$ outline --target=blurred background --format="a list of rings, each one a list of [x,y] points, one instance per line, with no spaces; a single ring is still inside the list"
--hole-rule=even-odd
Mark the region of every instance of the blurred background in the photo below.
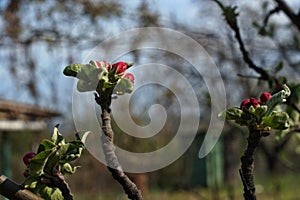
[[[29,151],[35,151],[41,139],[49,137],[54,125],[59,123],[63,134],[71,139],[76,131],[72,114],[72,104],[73,80],[63,76],[62,71],[69,63],[82,63],[83,52],[87,52],[112,35],[121,34],[127,29],[143,27],[160,27],[169,28],[182,32],[201,44],[216,64],[222,76],[226,91],[227,106],[238,106],[242,99],[259,96],[262,91],[276,91],[276,84],[260,79],[259,74],[248,68],[244,62],[232,32],[226,23],[218,6],[212,0],[175,0],[171,1],[145,0],[122,1],[118,0],[0,0],[0,75],[1,79],[0,90],[0,126],[1,160],[1,173],[22,184],[25,167],[22,163],[22,156]],[[291,84],[295,92],[292,100],[294,107],[293,125],[298,128],[286,133],[273,133],[268,138],[264,138],[256,154],[255,173],[258,196],[264,199],[299,199],[300,193],[297,187],[300,176],[299,144],[300,68],[300,38],[299,31],[284,13],[278,12],[271,16],[266,27],[262,30],[261,26],[269,11],[276,7],[275,1],[269,0],[264,1],[228,0],[224,4],[238,5],[239,19],[242,36],[251,56],[257,65],[261,66],[269,73],[277,77],[282,83],[287,82]],[[189,63],[182,58],[169,52],[157,50],[136,50],[125,55],[127,61],[138,65],[154,62],[173,67],[187,78],[195,91],[201,108],[201,121],[197,135],[187,152],[175,162],[163,169],[143,174],[128,174],[141,188],[146,199],[242,199],[242,186],[238,172],[239,166],[239,159],[245,147],[247,130],[232,123],[226,123],[221,137],[211,153],[200,160],[198,154],[205,135],[210,117],[210,97],[205,83]],[[152,104],[158,103],[164,106],[168,115],[165,125],[158,135],[152,138],[141,140],[127,136],[115,123],[114,128],[116,135],[116,145],[138,152],[145,152],[161,148],[171,140],[175,133],[180,119],[179,105],[175,95],[166,88],[153,85],[141,89],[133,95],[135,103],[131,108],[132,117],[137,124],[144,125],[150,122],[147,111]],[[121,188],[112,178],[106,167],[87,152],[74,164],[82,166],[68,181],[76,199],[126,199]],[[300,0],[285,1],[295,13],[300,10]],[[145,72],[139,78],[152,75],[155,79],[155,74]],[[166,75],[165,80],[179,84]],[[103,59],[99,51],[99,60]]]

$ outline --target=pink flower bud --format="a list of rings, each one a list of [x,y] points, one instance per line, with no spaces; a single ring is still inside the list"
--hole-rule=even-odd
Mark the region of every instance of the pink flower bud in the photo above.
[[[273,96],[268,92],[263,92],[260,96],[260,102],[264,104]]]
[[[125,72],[125,71],[127,68],[128,67],[126,63],[124,62],[118,62],[113,64],[112,65],[112,69],[115,69],[116,67],[116,73],[119,74]]]
[[[31,160],[36,154],[37,153],[31,152],[28,153],[24,155],[26,156],[23,157],[23,161],[26,166],[28,166],[29,165]]]
[[[127,78],[128,79],[133,83],[134,83],[134,75],[130,73],[126,73],[123,77],[123,78]]]

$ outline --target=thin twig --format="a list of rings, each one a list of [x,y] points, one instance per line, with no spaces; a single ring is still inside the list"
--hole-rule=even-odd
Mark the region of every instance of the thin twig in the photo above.
[[[240,33],[240,29],[237,20],[237,15],[235,16],[230,16],[230,18],[226,17],[226,9],[236,9],[233,7],[225,7],[221,2],[217,0],[212,0],[217,3],[222,10],[228,25],[232,29],[235,34],[234,35],[239,44],[239,46],[241,53],[242,53],[244,62],[252,69],[258,73],[259,75],[260,73],[260,79],[266,80],[269,81],[275,81],[276,83],[276,78],[269,75],[266,70],[263,69],[263,68],[256,65],[249,55],[249,53],[245,46]]]
[[[247,51],[243,41],[241,37],[240,30],[238,25],[234,26],[236,27],[232,27],[233,30],[235,34],[235,38],[236,38],[239,44],[240,50],[243,56],[243,59],[248,66],[252,69],[256,71],[257,73],[261,75],[261,79],[268,80],[272,79],[271,78],[267,72],[262,68],[256,65],[252,60],[249,55],[248,51]]]
[[[269,19],[273,14],[277,13],[281,10],[280,7],[276,6],[278,7],[276,7],[269,11],[267,15],[265,17],[263,21],[263,27],[267,26]]]
[[[298,29],[300,32],[300,16],[298,13],[298,15],[294,13],[290,7],[288,6],[284,0],[274,0],[278,5],[279,8],[289,17],[292,22]]]
[[[261,77],[250,75],[244,75],[239,73],[236,75],[243,78],[254,79],[259,79],[257,80],[263,79]]]

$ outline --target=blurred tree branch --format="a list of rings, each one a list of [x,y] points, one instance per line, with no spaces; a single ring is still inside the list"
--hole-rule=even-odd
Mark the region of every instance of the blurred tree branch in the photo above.
[[[300,12],[297,14],[294,13],[291,9],[286,3],[284,0],[274,0],[274,3],[275,1],[278,5],[278,8],[284,12],[289,18],[293,24],[297,27],[299,32],[300,32]]]
[[[42,198],[38,196],[27,190],[25,190],[19,185],[9,179],[3,175],[1,175],[0,178],[0,194],[7,198],[14,200],[42,200]]]

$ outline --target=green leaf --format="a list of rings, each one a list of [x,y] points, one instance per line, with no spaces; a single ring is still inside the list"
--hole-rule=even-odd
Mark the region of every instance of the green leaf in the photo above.
[[[30,164],[29,170],[31,175],[42,175],[44,173],[44,169],[48,160],[49,159],[51,155],[55,154],[56,150],[56,148],[52,148],[52,149],[45,150],[41,152],[36,155],[31,159]]]
[[[45,139],[43,140],[42,141],[40,145],[39,144],[38,150],[37,152],[39,153],[43,151],[51,149],[56,146],[54,142],[50,140],[46,139]]]
[[[60,190],[56,188],[52,188],[45,185],[44,186],[44,187],[40,189],[39,194],[40,192],[41,197],[48,200],[62,200],[65,198],[62,195],[62,194]]]
[[[75,135],[76,139],[82,142],[82,143],[86,143],[85,142],[87,138],[90,133],[90,131],[80,131],[82,132],[77,132]]]
[[[277,66],[276,66],[274,70],[275,74],[282,70],[283,66],[283,62],[281,61],[280,61]]]
[[[267,102],[268,110],[266,114],[267,115],[268,115],[273,111],[276,106],[281,104],[286,101],[286,98],[291,95],[291,92],[288,86],[284,84],[282,87],[283,87],[283,90],[282,90],[277,93],[273,95],[272,96]]]
[[[125,78],[120,78],[117,84],[114,89],[114,94],[121,95],[125,94],[126,93],[131,93],[133,91],[134,87],[134,85],[129,79]]]
[[[225,19],[230,27],[234,29],[237,28],[237,16],[240,14],[235,10],[237,10],[237,6],[224,6],[221,2],[217,0],[212,0],[216,2],[221,9],[225,18]]]
[[[80,72],[83,65],[81,64],[72,64],[68,66],[64,69],[63,74],[67,76],[77,77],[78,73]]]
[[[262,123],[263,125],[271,127],[273,129],[283,130],[289,128],[289,117],[287,113],[283,112],[279,112],[273,111],[271,114],[271,115],[263,117],[262,119]]]
[[[80,80],[89,81],[87,82],[94,81],[98,81],[98,75],[103,71],[99,68],[96,68],[95,66],[88,64],[87,64],[83,66],[81,71],[78,75],[78,77]]]
[[[89,82],[81,80],[78,80],[77,85],[77,90],[80,92],[82,92],[95,91],[97,87],[98,82]]]
[[[36,188],[37,184],[38,184],[39,176],[31,176],[27,177],[23,185],[24,185],[24,188],[28,189],[32,189],[31,190]]]
[[[237,107],[231,107],[222,112],[218,114],[218,117],[220,117],[227,120],[236,120],[241,118],[243,111]]]
[[[74,174],[75,173],[77,168],[79,168],[79,166],[72,167],[69,163],[65,163],[65,164],[61,166],[61,173],[65,175],[66,174]]]
[[[63,134],[60,134],[58,129],[58,125],[56,126],[55,126],[51,139],[55,144],[65,144],[65,141],[63,136],[61,135]]]
[[[74,160],[80,157],[81,153],[81,152],[83,148],[82,145],[81,141],[80,144],[69,143],[66,145],[62,146],[59,150],[60,157],[60,161],[58,161],[62,164],[73,161]]]
[[[59,171],[63,174],[74,174],[78,166],[73,167],[69,162],[73,161],[81,156],[87,136],[90,132],[78,132],[75,136],[75,140],[70,142],[66,142],[62,134],[58,130],[58,125],[54,129],[53,134],[50,140],[44,139],[39,146],[38,150],[38,154],[31,159],[29,167],[29,175],[26,179],[23,184],[24,187],[33,192],[40,195],[42,198],[52,200],[59,200],[63,199],[60,189],[48,187],[44,182],[40,181],[42,177],[48,177],[55,176]],[[59,164],[60,168],[57,168]]]
[[[254,113],[257,118],[259,118],[263,116],[263,115],[267,113],[268,107],[266,105],[262,105],[262,106],[256,108]]]

